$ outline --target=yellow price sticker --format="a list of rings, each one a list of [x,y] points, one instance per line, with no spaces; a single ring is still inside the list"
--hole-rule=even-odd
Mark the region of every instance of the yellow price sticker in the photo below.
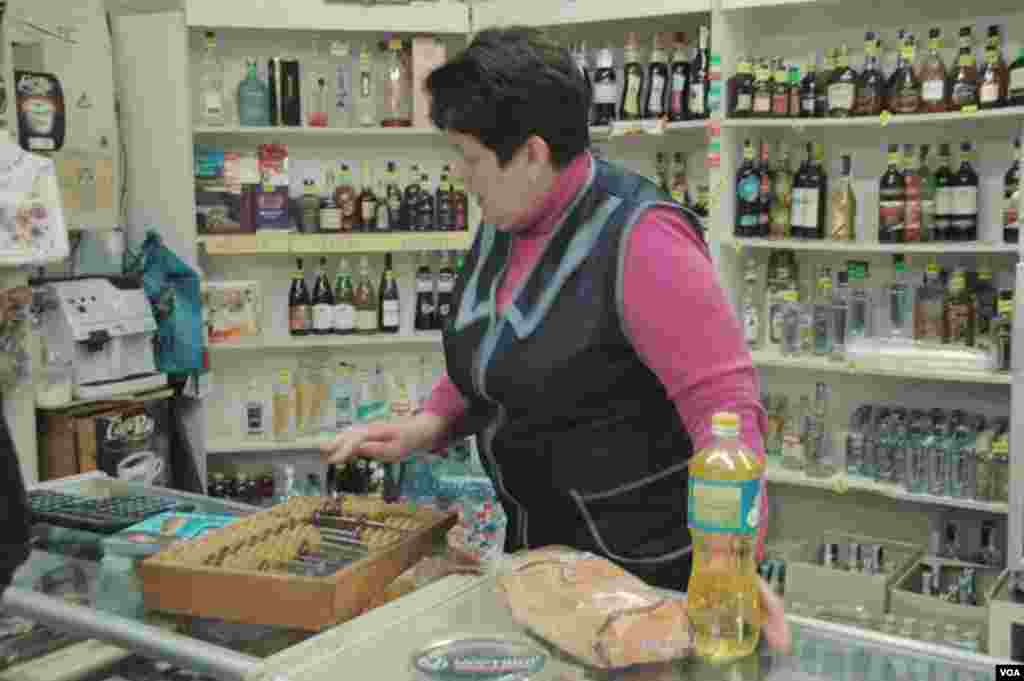
[[[879,117],[880,125],[883,127],[887,126],[891,121],[892,115],[888,110],[883,110]]]
[[[279,381],[286,384],[291,382],[291,371],[288,369],[281,369],[279,372]]]
[[[215,254],[224,253],[226,250],[226,237],[222,236],[206,236],[203,241],[208,254]]]
[[[737,254],[742,254],[745,246],[746,245],[737,239],[733,239],[732,244],[734,249]]]
[[[976,113],[979,111],[979,107],[976,105],[969,105],[961,108],[961,113]]]
[[[834,493],[841,495],[847,493],[849,489],[849,485],[845,476],[839,476],[832,482],[832,489]]]

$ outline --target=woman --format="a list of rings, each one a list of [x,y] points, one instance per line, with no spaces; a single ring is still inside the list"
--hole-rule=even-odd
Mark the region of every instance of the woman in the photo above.
[[[690,539],[686,521],[687,463],[693,452],[711,442],[711,414],[727,409],[741,416],[743,442],[761,454],[764,423],[756,374],[739,324],[714,270],[697,216],[672,202],[645,178],[596,159],[589,153],[588,86],[568,53],[532,29],[514,28],[482,31],[467,49],[431,74],[424,85],[432,100],[431,117],[455,149],[459,170],[482,207],[483,221],[459,279],[453,313],[443,333],[447,370],[420,413],[403,422],[352,428],[323,448],[328,462],[341,463],[356,455],[394,463],[415,450],[435,449],[454,437],[475,433],[482,458],[509,517],[507,550],[555,544],[569,545],[604,556],[655,585],[684,589],[690,574]]]

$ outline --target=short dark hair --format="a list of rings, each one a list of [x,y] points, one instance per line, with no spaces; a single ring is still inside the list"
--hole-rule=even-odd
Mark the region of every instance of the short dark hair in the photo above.
[[[562,169],[590,145],[588,115],[590,100],[587,84],[569,52],[558,45],[538,29],[524,27],[488,28],[479,33],[468,47],[428,76],[424,87],[432,98],[430,117],[438,128],[471,135],[496,154],[500,165],[506,165],[531,135],[536,135],[545,140],[551,150],[553,166]]]

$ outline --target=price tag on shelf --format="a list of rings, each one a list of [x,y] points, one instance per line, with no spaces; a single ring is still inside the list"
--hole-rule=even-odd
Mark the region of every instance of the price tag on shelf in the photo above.
[[[710,144],[712,142],[716,139],[721,137],[721,123],[717,120],[708,118],[705,125],[707,142]]]
[[[290,234],[283,232],[265,232],[256,235],[256,251],[262,253],[287,253],[290,249]]]
[[[832,483],[832,489],[834,493],[841,495],[847,493],[849,489],[849,485],[845,475],[838,475]]]
[[[732,239],[731,242],[733,248],[738,255],[744,252],[745,244],[737,239]]]
[[[887,110],[883,110],[879,117],[879,121],[881,126],[883,127],[887,126],[890,122],[892,118],[892,114]]]
[[[970,105],[961,108],[961,113],[976,113],[979,111],[979,107],[976,105]]]
[[[620,137],[645,134],[643,121],[613,121],[609,137],[613,138]]]

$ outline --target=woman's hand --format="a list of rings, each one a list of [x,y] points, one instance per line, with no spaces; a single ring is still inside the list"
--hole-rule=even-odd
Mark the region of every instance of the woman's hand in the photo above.
[[[791,632],[785,617],[784,605],[781,599],[773,592],[768,584],[764,579],[759,577],[758,581],[763,609],[762,634],[769,646],[775,650],[787,655],[791,653],[792,641]]]
[[[383,423],[376,423],[351,427],[336,437],[332,441],[321,446],[322,457],[327,463],[342,465],[353,457],[364,457],[387,463],[394,463],[402,460],[414,451],[432,448],[438,444],[449,426],[445,419],[432,413],[424,412],[411,418],[399,422]]]

